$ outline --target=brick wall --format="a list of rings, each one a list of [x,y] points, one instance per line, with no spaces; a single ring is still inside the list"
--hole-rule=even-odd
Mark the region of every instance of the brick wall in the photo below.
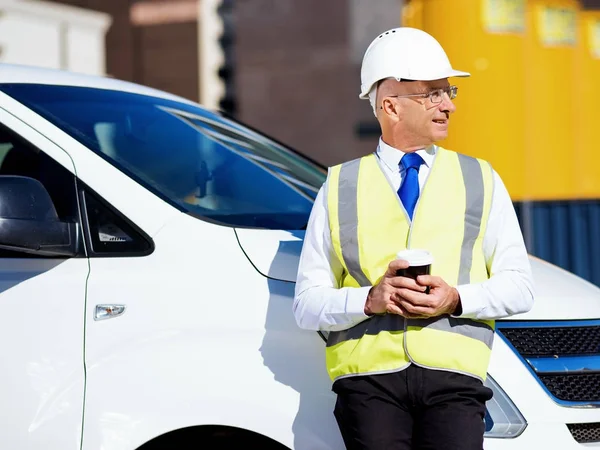
[[[348,0],[254,0],[236,3],[234,12],[236,28],[236,85],[239,101],[239,119],[327,165],[338,163],[372,151],[376,142],[375,138],[360,140],[354,130],[361,118],[373,118],[367,103],[358,99],[360,83],[359,64],[352,60],[350,25],[350,4]]]
[[[134,47],[140,48],[135,54],[136,62],[136,82],[169,92],[195,101],[199,101],[199,80],[197,22],[144,26],[134,27],[135,43]]]

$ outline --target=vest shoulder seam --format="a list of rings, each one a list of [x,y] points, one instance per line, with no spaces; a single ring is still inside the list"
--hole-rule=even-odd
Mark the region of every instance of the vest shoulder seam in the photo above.
[[[489,165],[493,172],[493,167],[491,163],[486,159],[480,157],[476,157],[468,155],[467,154],[444,148],[445,147],[438,146],[438,151],[441,151],[462,156],[462,157],[474,159],[478,161]]]
[[[371,154],[364,155],[360,157],[352,159],[352,160],[345,161],[336,165],[330,167],[329,170],[332,170],[337,168],[341,168],[342,166],[352,164],[367,158],[370,157],[374,156],[373,153],[369,153]]]

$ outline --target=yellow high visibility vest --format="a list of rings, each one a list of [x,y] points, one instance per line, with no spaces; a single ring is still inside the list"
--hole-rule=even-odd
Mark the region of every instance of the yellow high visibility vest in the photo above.
[[[493,171],[488,162],[437,147],[433,164],[414,211],[412,225],[397,194],[373,154],[330,168],[326,184],[330,228],[333,247],[344,268],[340,287],[374,286],[386,271],[397,252],[409,248],[417,248],[429,250],[434,258],[431,273],[441,277],[451,286],[486,281],[489,277],[483,250],[483,241],[489,214],[493,189]],[[420,366],[463,373],[485,380],[494,336],[494,322],[457,318],[448,315],[427,319],[409,319],[393,314],[374,316],[349,329],[328,334],[326,350],[326,363],[331,380],[355,375],[393,372],[402,369],[412,362]]]

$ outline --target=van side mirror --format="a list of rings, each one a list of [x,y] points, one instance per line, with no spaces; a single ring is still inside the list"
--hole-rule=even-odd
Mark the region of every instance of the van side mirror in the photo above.
[[[27,177],[7,175],[1,175],[0,180],[0,249],[24,252],[38,255],[71,257],[77,255],[78,224],[60,221],[50,196],[43,185],[37,180]]]

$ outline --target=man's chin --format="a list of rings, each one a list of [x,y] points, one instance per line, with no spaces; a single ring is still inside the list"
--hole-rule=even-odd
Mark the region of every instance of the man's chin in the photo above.
[[[434,133],[432,137],[434,142],[436,142],[444,140],[448,137],[448,133],[447,131],[445,132],[440,132]]]

